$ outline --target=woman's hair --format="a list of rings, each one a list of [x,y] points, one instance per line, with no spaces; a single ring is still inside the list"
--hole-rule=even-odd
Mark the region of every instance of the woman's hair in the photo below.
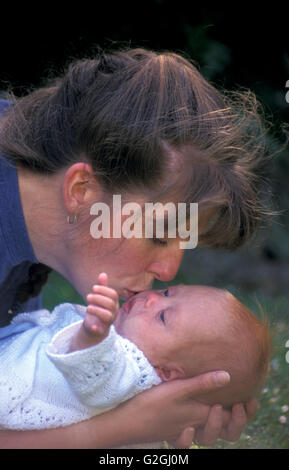
[[[18,287],[14,301],[21,304],[25,302],[32,297],[36,297],[40,293],[42,286],[46,283],[49,274],[52,270],[51,268],[41,263],[34,263],[29,267],[28,277],[27,281],[23,283]]]
[[[0,150],[17,166],[42,174],[51,174],[80,161],[89,162],[103,187],[109,194],[133,191],[148,193],[159,199],[173,193],[178,201],[198,203],[201,210],[210,207],[217,208],[215,219],[206,232],[199,237],[199,241],[211,247],[236,248],[246,242],[257,230],[266,211],[262,196],[261,186],[264,181],[264,158],[267,153],[265,124],[260,106],[252,92],[244,90],[227,92],[218,90],[205,80],[191,61],[173,52],[158,52],[137,48],[103,52],[93,59],[76,60],[70,64],[64,74],[21,98],[11,98],[14,104],[5,114],[0,124]]]

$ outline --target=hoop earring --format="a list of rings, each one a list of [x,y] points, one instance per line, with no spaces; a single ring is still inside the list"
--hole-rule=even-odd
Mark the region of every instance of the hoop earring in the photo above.
[[[67,218],[67,223],[70,224],[74,224],[77,220],[77,216],[78,218],[77,214],[72,214],[74,215],[68,215]]]

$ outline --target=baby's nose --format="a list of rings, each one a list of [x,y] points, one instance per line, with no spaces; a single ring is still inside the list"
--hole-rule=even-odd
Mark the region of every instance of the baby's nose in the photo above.
[[[159,295],[157,292],[150,292],[147,296],[145,302],[145,306],[146,308],[150,308],[158,299]]]

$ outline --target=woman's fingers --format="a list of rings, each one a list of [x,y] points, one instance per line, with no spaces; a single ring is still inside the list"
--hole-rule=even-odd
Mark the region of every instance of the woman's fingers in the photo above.
[[[215,390],[224,386],[228,384],[230,380],[230,377],[228,373],[224,371],[215,371],[213,372],[208,372],[192,378],[179,381],[179,380],[174,381],[170,382],[171,386],[180,387],[180,382],[182,382],[180,393],[183,398],[190,398],[194,399],[199,395]]]
[[[228,441],[234,442],[238,440],[247,422],[247,416],[245,408],[243,404],[235,404],[232,409],[231,419],[228,424],[226,428],[223,428],[222,433],[221,431],[220,437]]]
[[[250,400],[245,404],[245,407],[247,415],[247,419],[248,421],[252,421],[254,418],[259,406],[258,400],[254,398]]]
[[[175,449],[187,449],[191,446],[194,439],[195,433],[195,428],[193,427],[189,427],[185,429],[184,430],[176,441],[173,443],[172,444]]]
[[[220,436],[223,425],[223,409],[221,405],[215,405],[211,407],[208,418],[205,425],[201,428],[197,428],[194,441],[198,445],[206,446],[210,446],[214,445],[216,441]]]
[[[249,420],[252,420],[258,407],[258,402],[254,398],[244,405],[242,404],[235,404],[230,412],[222,409],[216,405],[212,408],[205,426],[196,429],[195,438],[195,442],[204,446],[211,446],[215,444],[218,437],[228,441],[233,442],[238,440],[245,426]]]

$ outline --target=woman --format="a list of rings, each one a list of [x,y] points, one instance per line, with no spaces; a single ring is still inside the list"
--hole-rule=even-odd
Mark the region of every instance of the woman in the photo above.
[[[12,103],[2,102],[2,116],[0,128],[1,227],[2,231],[0,285],[3,302],[1,313],[2,327],[20,312],[39,308],[39,292],[51,268],[67,278],[84,298],[102,270],[107,273],[112,286],[123,299],[150,287],[154,279],[169,281],[175,277],[183,255],[179,247],[180,238],[92,238],[90,229],[93,218],[89,213],[93,203],[101,201],[112,207],[112,195],[121,195],[123,203],[136,202],[142,206],[147,202],[193,202],[199,205],[199,242],[207,246],[233,248],[240,246],[256,232],[263,212],[256,170],[264,158],[263,129],[252,94],[222,95],[206,81],[189,61],[173,53],[155,53],[141,48],[103,54],[98,59],[74,62],[62,77]],[[208,407],[192,399],[201,393],[227,384],[227,374],[212,372],[192,379],[164,384],[143,393],[112,411],[82,423],[60,429],[32,432],[0,432],[0,447],[94,448],[113,447],[139,442],[152,442],[160,439],[173,440],[178,447],[188,447],[193,437],[202,445],[212,445],[219,436],[233,441],[238,438],[247,420],[252,418],[256,410],[256,402],[236,405],[231,413],[225,413],[220,406]]]

